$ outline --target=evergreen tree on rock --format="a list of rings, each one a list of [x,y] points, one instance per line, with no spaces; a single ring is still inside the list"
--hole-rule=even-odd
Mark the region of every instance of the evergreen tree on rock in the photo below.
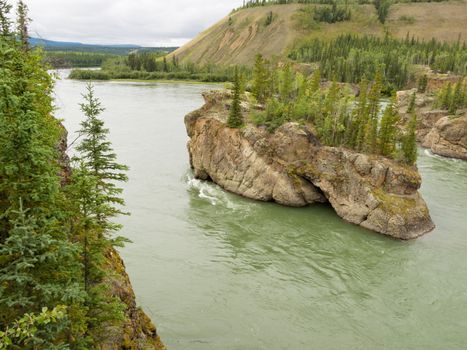
[[[417,117],[415,113],[413,113],[405,134],[402,139],[402,146],[401,148],[403,161],[409,165],[413,165],[416,163],[417,157],[416,130],[417,122]]]
[[[235,73],[233,89],[233,99],[232,104],[227,122],[227,125],[231,128],[239,128],[243,126],[243,118],[241,110],[241,82],[240,77],[238,72],[238,68],[235,68]]]

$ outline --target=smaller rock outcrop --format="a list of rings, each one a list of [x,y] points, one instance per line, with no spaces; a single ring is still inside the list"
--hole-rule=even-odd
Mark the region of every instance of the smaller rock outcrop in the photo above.
[[[448,110],[433,109],[434,99],[432,96],[425,94],[416,94],[416,111],[418,119],[417,128],[417,140],[421,146],[430,149],[433,153],[441,156],[467,160],[467,110],[459,110],[455,116],[449,114]],[[399,112],[406,123],[410,120],[410,114],[406,113],[411,97],[416,90],[417,89],[401,91],[397,93]]]
[[[416,168],[401,165],[395,161],[379,156],[362,154],[343,148],[321,146],[316,136],[312,125],[300,125],[296,123],[287,123],[278,128],[274,133],[270,133],[263,128],[249,124],[241,129],[232,129],[227,127],[226,123],[229,107],[229,95],[221,92],[204,94],[206,105],[186,116],[185,123],[190,140],[188,146],[190,161],[195,177],[205,180],[212,180],[228,191],[250,198],[263,201],[274,201],[283,205],[299,207],[315,203],[329,202],[340,217],[350,222],[380,233],[403,239],[412,239],[432,230],[434,226],[425,203],[418,191],[421,184],[421,179]],[[243,104],[245,115],[249,108],[247,104]]]
[[[434,153],[442,156],[467,160],[467,116],[455,118],[447,117],[448,116],[438,119],[435,125],[427,135],[422,143],[423,147],[430,148]]]

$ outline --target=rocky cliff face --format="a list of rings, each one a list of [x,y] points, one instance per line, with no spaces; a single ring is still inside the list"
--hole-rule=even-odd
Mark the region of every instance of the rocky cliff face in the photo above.
[[[125,316],[125,320],[123,326],[115,327],[109,326],[102,338],[99,345],[99,349],[104,350],[166,350],[158,335],[156,328],[144,311],[136,306],[135,295],[128,276],[125,270],[124,264],[117,251],[111,249],[106,256],[108,269],[111,273],[105,282],[109,295],[118,298],[126,305]]]
[[[339,216],[350,222],[380,233],[403,239],[412,239],[432,230],[434,226],[425,203],[418,192],[422,180],[415,168],[403,166],[386,158],[361,154],[346,149],[321,146],[314,134],[311,126],[300,126],[295,123],[284,124],[272,134],[251,124],[242,129],[230,129],[225,124],[229,107],[225,94],[218,92],[205,94],[206,104],[201,109],[186,116],[185,123],[190,140],[188,144],[191,165],[197,178],[214,181],[228,191],[253,199],[265,201],[274,201],[284,205],[300,207],[317,202],[329,202]]]

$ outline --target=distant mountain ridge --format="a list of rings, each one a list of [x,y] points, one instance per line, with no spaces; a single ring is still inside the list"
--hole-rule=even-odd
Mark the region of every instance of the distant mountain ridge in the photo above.
[[[29,40],[30,44],[34,46],[58,47],[67,47],[71,46],[76,47],[76,46],[87,47],[91,47],[124,48],[141,48],[142,46],[130,44],[105,45],[101,44],[86,44],[78,42],[74,42],[56,41],[38,38],[31,37]]]
[[[163,51],[171,52],[177,49],[177,47],[147,47],[131,44],[115,44],[111,45],[95,44],[88,44],[77,42],[56,41],[32,37],[29,40],[31,46],[41,46],[47,51],[71,51],[94,52],[121,54],[127,54],[134,50]]]

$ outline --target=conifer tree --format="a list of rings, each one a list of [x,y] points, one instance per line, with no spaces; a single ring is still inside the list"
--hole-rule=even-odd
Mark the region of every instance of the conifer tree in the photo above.
[[[283,68],[279,71],[279,89],[280,97],[282,102],[286,102],[290,100],[292,96],[293,90],[294,79],[294,75],[289,63],[286,63]]]
[[[28,8],[26,4],[21,0],[19,0],[17,8],[17,31],[19,39],[23,49],[27,50],[29,46],[29,40],[28,27],[30,20],[28,17]]]
[[[323,127],[319,128],[320,136],[325,144],[330,146],[334,144],[337,125],[338,117],[338,111],[337,107],[339,94],[339,87],[336,81],[333,82],[326,95],[324,102],[323,117],[324,115],[323,123]]]
[[[369,153],[376,153],[378,132],[378,119],[380,108],[380,103],[382,84],[382,69],[379,69],[376,74],[368,95],[368,119],[364,128],[365,128],[364,150]]]
[[[421,77],[420,78],[418,84],[418,92],[421,93],[425,93],[427,88],[428,82],[428,78],[426,74],[425,74]]]
[[[38,311],[44,307],[54,308],[58,305],[70,305],[84,301],[85,295],[78,281],[81,271],[81,266],[78,262],[78,250],[76,245],[71,244],[58,233],[57,223],[51,218],[48,222],[44,220],[38,221],[29,215],[20,202],[16,217],[12,224],[12,228],[7,239],[4,244],[0,244],[0,256],[9,256],[8,264],[0,268],[0,311],[5,320],[13,320],[27,312],[33,312]],[[48,338],[42,340],[52,343],[56,340],[50,334]],[[1,327],[4,320],[0,320]]]
[[[415,164],[417,159],[417,152],[416,135],[417,117],[415,113],[413,113],[405,134],[402,139],[402,145],[401,149],[402,153],[402,158],[405,163],[411,165]]]
[[[414,92],[411,97],[406,113],[411,114],[413,114],[415,112],[416,104],[416,92]]]
[[[125,172],[128,171],[128,167],[117,162],[117,156],[113,151],[111,143],[108,139],[109,129],[105,128],[104,121],[99,118],[100,114],[105,110],[102,106],[99,100],[95,97],[93,85],[88,84],[86,94],[82,96],[86,102],[80,104],[82,112],[85,116],[85,120],[81,124],[81,128],[79,134],[83,136],[83,139],[78,146],[79,158],[84,164],[84,165],[97,180],[96,188],[100,195],[97,199],[97,203],[102,205],[98,214],[99,222],[104,225],[105,230],[113,230],[120,227],[110,223],[109,219],[125,213],[116,207],[123,206],[125,201],[120,197],[122,189],[118,187],[116,183],[121,182],[126,182],[128,178]]]
[[[311,95],[315,93],[320,90],[321,76],[321,72],[319,68],[315,70],[312,75],[309,82],[309,89],[308,94]]]
[[[269,79],[267,70],[266,63],[261,54],[258,54],[256,57],[255,64],[253,70],[253,87],[252,91],[253,95],[259,103],[264,103],[268,96]]]
[[[451,82],[449,82],[446,87],[445,93],[441,101],[441,105],[443,109],[450,109],[450,108],[452,101],[452,86]]]
[[[397,137],[397,124],[400,120],[396,105],[396,97],[394,96],[389,104],[386,108],[381,119],[381,124],[380,126],[378,139],[379,153],[384,156],[391,157],[395,154],[395,148]]]
[[[243,118],[241,110],[241,82],[237,66],[235,69],[235,75],[233,89],[233,99],[232,104],[227,122],[227,125],[231,128],[239,128],[243,126]]]
[[[85,102],[80,105],[86,119],[82,122],[79,133],[84,138],[76,148],[80,156],[76,160],[83,164],[78,172],[87,182],[92,184],[91,189],[87,188],[83,198],[91,202],[90,205],[81,207],[83,214],[88,220],[93,219],[93,224],[87,224],[92,231],[95,226],[99,226],[102,242],[105,236],[120,229],[120,225],[114,223],[110,220],[118,215],[127,214],[120,209],[124,205],[124,201],[121,197],[122,189],[118,187],[117,182],[125,182],[129,179],[125,173],[129,167],[116,162],[117,156],[114,152],[108,137],[109,131],[99,117],[104,110],[100,102],[95,96],[93,86],[88,84],[86,93],[83,97]],[[89,286],[90,263],[87,257],[89,245],[88,237],[84,236],[85,287]],[[86,235],[89,230],[84,230]]]
[[[360,84],[359,90],[359,94],[357,102],[357,106],[354,110],[352,128],[350,142],[350,147],[354,148],[360,151],[363,149],[363,145],[365,136],[365,127],[368,122],[368,82],[366,78],[363,78]]]
[[[122,190],[117,184],[128,180],[126,173],[128,167],[117,162],[117,157],[108,138],[109,131],[105,126],[104,121],[98,117],[104,110],[99,100],[95,95],[93,86],[89,84],[83,97],[84,102],[80,104],[85,119],[81,124],[79,133],[83,138],[77,148],[78,154],[74,159],[78,164],[74,171],[68,191],[76,207],[75,211],[80,213],[76,220],[75,229],[82,244],[82,252],[84,268],[83,285],[88,294],[87,305],[89,309],[88,316],[90,327],[94,332],[93,337],[99,337],[98,329],[107,322],[120,322],[123,318],[123,312],[124,306],[116,299],[105,297],[105,287],[102,283],[106,273],[105,268],[105,256],[113,246],[120,245],[126,240],[120,237],[115,238],[110,235],[120,230],[121,225],[115,223],[111,220],[119,215],[127,215],[121,208],[126,204],[121,196]]]
[[[450,114],[454,114],[456,113],[457,109],[462,108],[464,107],[465,99],[463,84],[463,78],[462,78],[457,81],[457,82],[454,88],[453,95],[450,102],[449,111]]]
[[[11,20],[9,19],[9,15],[12,7],[8,2],[7,0],[0,0],[0,35],[4,37],[7,37],[11,35]]]

